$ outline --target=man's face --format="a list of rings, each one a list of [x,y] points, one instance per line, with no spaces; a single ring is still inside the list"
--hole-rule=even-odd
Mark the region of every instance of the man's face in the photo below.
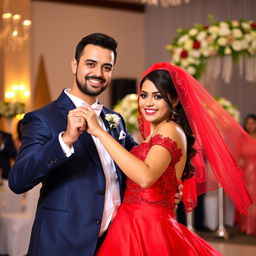
[[[90,44],[85,47],[78,63],[75,59],[72,64],[73,73],[76,75],[76,83],[79,90],[84,94],[91,96],[97,96],[100,94],[109,86],[111,79],[114,66],[114,55],[113,51],[94,45]]]

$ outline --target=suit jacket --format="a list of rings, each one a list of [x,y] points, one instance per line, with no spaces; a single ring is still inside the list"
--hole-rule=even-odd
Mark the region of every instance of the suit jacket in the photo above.
[[[8,179],[9,172],[11,167],[11,159],[15,157],[16,155],[16,151],[12,137],[12,135],[3,131],[0,131],[0,137],[1,135],[3,142],[4,140],[4,148],[1,150],[0,148],[0,168],[4,169],[3,170],[3,177],[4,179]]]
[[[63,91],[58,99],[38,110],[26,114],[23,121],[23,141],[14,166],[11,170],[9,177],[9,185],[12,190],[17,193],[22,193],[30,189],[41,182],[42,186],[40,193],[35,220],[33,225],[28,255],[37,256],[55,256],[59,255],[72,256],[90,256],[94,255],[102,218],[104,205],[105,185],[105,178],[98,153],[96,147],[90,134],[84,132],[74,144],[75,153],[69,158],[65,156],[59,142],[58,137],[59,133],[66,130],[68,111],[75,108],[74,104]],[[111,129],[108,124],[103,115],[110,113],[116,113],[111,110],[104,107],[101,114],[106,127],[109,131],[123,146],[129,150],[136,144],[128,132],[122,118],[117,128]],[[124,188],[125,176],[116,165],[120,187],[121,197],[123,196]],[[118,140],[119,134],[123,130],[126,134],[125,138]]]

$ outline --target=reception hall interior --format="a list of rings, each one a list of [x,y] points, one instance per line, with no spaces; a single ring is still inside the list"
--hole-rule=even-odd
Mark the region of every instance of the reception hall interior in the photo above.
[[[21,145],[20,124],[25,113],[38,109],[56,99],[64,88],[70,88],[73,80],[71,61],[74,57],[76,44],[81,38],[90,33],[99,32],[113,36],[118,42],[118,55],[110,86],[98,99],[107,107],[114,109],[124,117],[128,128],[138,142],[142,141],[136,120],[138,84],[144,71],[156,62],[169,62],[179,66],[196,78],[219,103],[255,140],[256,137],[256,0],[72,0],[0,0],[1,21],[0,26],[0,255],[19,256],[26,255],[41,184],[23,194],[15,194],[8,186],[8,177],[7,173],[15,161],[15,157]],[[193,212],[185,213],[182,201],[176,211],[176,219],[204,239],[225,256],[256,255],[256,205],[251,205],[250,221],[243,219],[223,190],[219,188],[198,197],[198,206]],[[256,188],[256,162],[255,155],[256,149],[252,149],[254,165],[248,167],[244,173],[251,178],[245,179],[248,190]],[[9,138],[13,153],[4,152]]]

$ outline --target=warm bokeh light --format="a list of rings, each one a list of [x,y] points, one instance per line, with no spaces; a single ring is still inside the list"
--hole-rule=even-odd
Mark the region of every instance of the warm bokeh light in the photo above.
[[[10,90],[7,90],[5,93],[5,98],[14,102],[25,102],[27,101],[29,96],[30,96],[30,92],[27,88],[29,87],[24,84],[15,84],[11,86]]]
[[[5,98],[10,99],[15,97],[15,92],[13,91],[7,91],[5,94]]]
[[[24,118],[25,113],[21,114],[17,114],[16,117],[17,120],[20,120]]]

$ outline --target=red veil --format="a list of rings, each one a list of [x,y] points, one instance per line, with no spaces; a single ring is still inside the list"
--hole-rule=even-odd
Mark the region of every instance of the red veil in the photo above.
[[[156,70],[165,70],[169,72],[188,120],[191,128],[196,139],[194,146],[197,150],[197,154],[193,159],[193,163],[195,167],[195,174],[193,178],[184,182],[183,197],[183,201],[186,207],[187,211],[192,210],[196,204],[196,196],[210,190],[218,188],[219,186],[223,187],[225,192],[232,201],[240,213],[246,213],[248,208],[252,202],[252,200],[245,186],[243,176],[243,171],[239,166],[240,160],[245,161],[249,161],[246,155],[240,156],[239,151],[241,144],[245,147],[256,149],[256,142],[243,129],[213,98],[200,83],[182,69],[169,63],[157,63],[143,73],[143,78],[149,73]],[[139,126],[141,134],[145,138],[149,135],[150,129],[150,124],[144,119],[143,115],[139,111]],[[210,166],[205,168],[206,163]],[[256,150],[254,151],[256,158]]]

